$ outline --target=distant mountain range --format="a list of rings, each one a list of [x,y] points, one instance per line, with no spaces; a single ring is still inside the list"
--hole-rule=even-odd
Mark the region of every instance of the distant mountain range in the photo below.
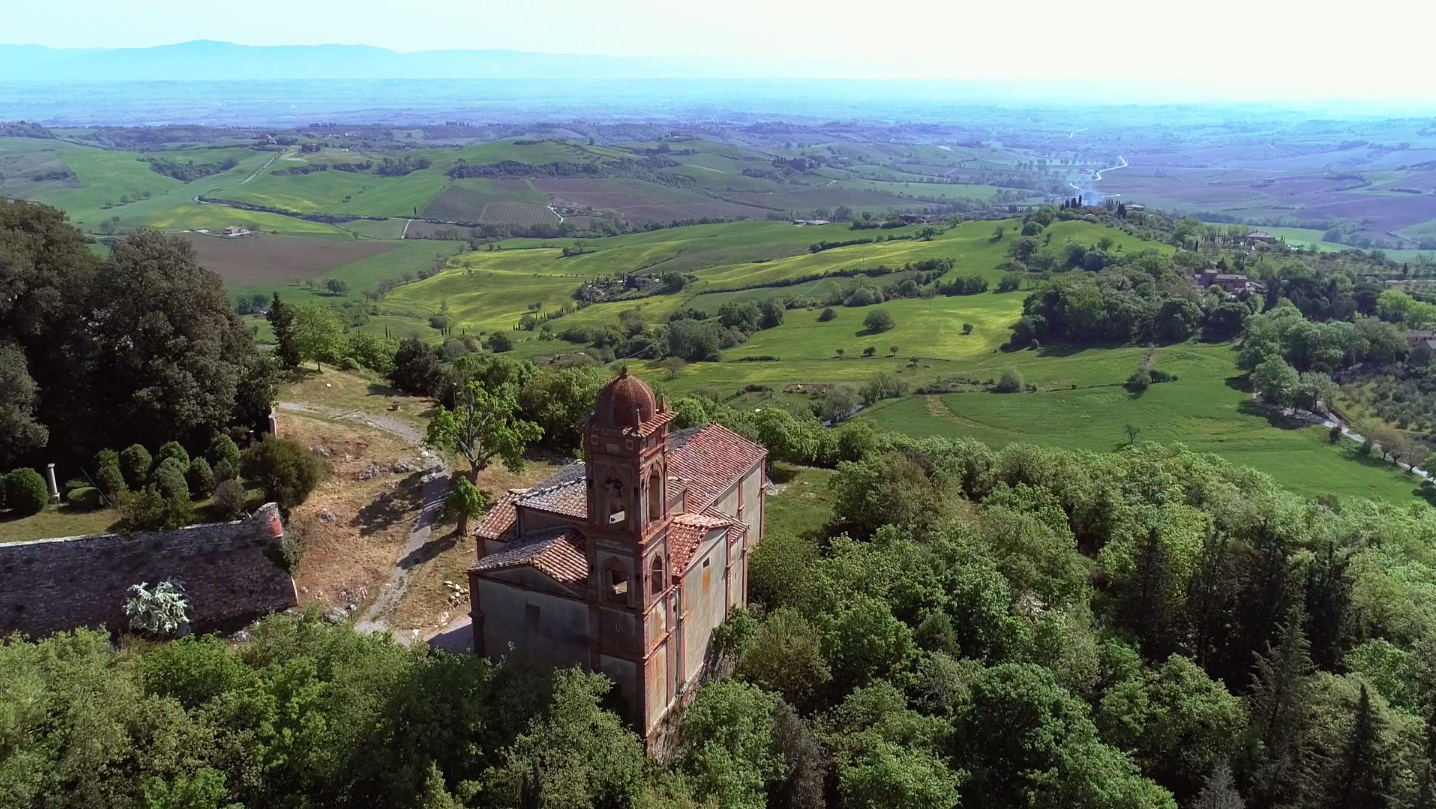
[[[254,46],[206,40],[145,48],[95,49],[57,49],[32,45],[0,45],[0,82],[229,81],[329,79],[578,79],[590,80],[765,78],[798,79],[823,78],[885,78],[869,66],[838,62],[737,60],[707,57],[623,57],[553,54],[503,50],[445,50],[404,53],[366,45]]]

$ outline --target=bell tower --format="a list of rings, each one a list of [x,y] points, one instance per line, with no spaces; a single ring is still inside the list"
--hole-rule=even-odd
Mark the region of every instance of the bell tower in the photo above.
[[[644,544],[668,521],[669,513],[667,458],[669,425],[674,416],[655,396],[651,388],[625,369],[599,392],[593,411],[583,425],[588,509],[587,530],[598,536]]]

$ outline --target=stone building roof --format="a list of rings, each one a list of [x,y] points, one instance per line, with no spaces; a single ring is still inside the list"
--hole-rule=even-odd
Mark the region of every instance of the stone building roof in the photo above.
[[[545,481],[529,489],[517,499],[517,505],[582,520],[587,519],[586,466],[581,462],[567,465]]]
[[[526,566],[531,566],[559,582],[572,586],[581,586],[588,581],[589,567],[585,552],[586,548],[584,534],[576,527],[559,527],[524,536],[503,549],[479,560],[474,569],[481,571],[496,571]]]
[[[486,512],[476,531],[476,536],[481,540],[508,541],[512,539],[516,525],[517,511],[515,505],[523,492],[509,492]]]
[[[127,535],[105,534],[0,544],[0,638],[17,631],[35,638],[82,627],[99,627],[124,631],[130,624],[122,611],[132,585],[146,583],[152,586],[168,579],[181,583],[190,606],[190,623],[197,632],[234,629],[264,615],[294,607],[298,603],[294,583],[283,563],[283,529],[277,506],[268,503],[246,520]]]

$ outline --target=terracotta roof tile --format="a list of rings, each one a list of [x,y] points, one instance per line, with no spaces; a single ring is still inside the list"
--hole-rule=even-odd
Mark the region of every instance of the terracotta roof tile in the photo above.
[[[585,553],[585,540],[581,531],[575,527],[564,527],[540,532],[523,537],[502,550],[480,559],[473,569],[482,572],[488,572],[530,566],[559,582],[571,586],[584,586],[589,579],[589,567]]]
[[[680,484],[689,492],[687,506],[690,510],[701,511],[711,504],[765,457],[765,448],[720,425],[711,424],[695,431],[682,431],[673,436],[668,457],[668,470],[671,475],[680,479]]]
[[[586,469],[582,462],[567,465],[548,479],[528,490],[517,499],[517,505],[573,518],[587,519]]]
[[[491,508],[486,512],[476,531],[476,536],[480,539],[487,540],[508,541],[516,527],[517,514],[515,504],[521,493],[511,492],[503,497]]]
[[[679,577],[683,575],[693,555],[707,533],[707,529],[697,525],[681,524],[676,522],[669,528],[668,539],[668,545],[670,556],[670,568],[672,577]]]
[[[729,527],[735,521],[723,515],[689,513],[678,515],[673,519],[668,538],[672,576],[682,576],[694,554],[705,538],[713,529]]]

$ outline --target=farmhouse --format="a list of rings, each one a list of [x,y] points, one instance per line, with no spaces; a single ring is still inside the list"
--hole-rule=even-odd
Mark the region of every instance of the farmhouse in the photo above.
[[[793,225],[798,226],[816,226],[829,224],[829,220],[819,219],[793,219]]]
[[[748,558],[764,531],[764,469],[766,450],[719,425],[669,432],[675,413],[645,383],[625,371],[599,392],[593,411],[582,424],[586,461],[572,464],[533,488],[509,494],[493,507],[477,529],[478,561],[469,571],[475,652],[497,658],[520,652],[555,665],[578,665],[614,679],[625,716],[654,744],[667,712],[709,671],[712,632],[733,609],[746,605]]]
[[[228,226],[223,229],[222,235],[227,238],[235,238],[249,235],[253,232],[244,226]]]
[[[1406,332],[1406,337],[1409,348],[1415,348],[1421,345],[1426,345],[1436,350],[1436,330],[1413,329]]]
[[[1263,231],[1255,231],[1242,236],[1243,241],[1250,245],[1254,245],[1259,243],[1274,244],[1278,241],[1277,237]]]
[[[1267,291],[1265,285],[1251,281],[1244,275],[1222,273],[1217,270],[1206,270],[1194,276],[1194,282],[1199,291],[1208,289],[1212,286],[1216,286],[1231,294],[1263,294]]]

